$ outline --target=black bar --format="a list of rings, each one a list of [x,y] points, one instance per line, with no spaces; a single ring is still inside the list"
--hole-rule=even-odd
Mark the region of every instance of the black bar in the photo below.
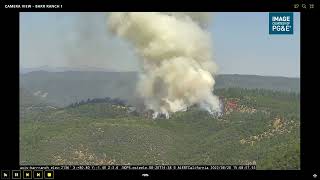
[[[179,3],[160,3],[148,1],[112,1],[114,2],[99,0],[86,1],[81,0],[75,1],[68,0],[63,2],[50,0],[46,1],[35,0],[31,1],[21,0],[2,0],[0,3],[0,10],[6,12],[5,16],[2,14],[1,28],[4,39],[1,44],[4,46],[2,53],[3,69],[1,72],[4,88],[1,88],[3,97],[2,104],[7,107],[2,107],[1,130],[0,129],[1,138],[1,149],[0,170],[17,170],[26,166],[19,166],[19,94],[19,12],[30,11],[48,12],[49,11],[91,11],[95,12],[100,11],[201,11],[231,11],[243,12],[252,11],[256,12],[263,11],[302,11],[301,16],[301,125],[301,170],[295,171],[288,170],[284,171],[225,171],[177,170],[163,170],[159,171],[149,170],[109,170],[103,171],[81,170],[70,171],[66,170],[55,170],[55,179],[66,177],[86,177],[95,178],[100,177],[104,179],[114,176],[125,176],[129,177],[136,176],[140,177],[144,174],[148,174],[150,177],[157,176],[167,177],[188,176],[193,177],[212,176],[219,177],[226,176],[238,178],[243,176],[244,178],[268,176],[268,178],[277,177],[296,178],[307,177],[311,179],[313,174],[320,171],[317,159],[319,156],[319,145],[316,134],[319,130],[316,124],[319,118],[316,115],[319,105],[313,105],[313,100],[317,95],[318,87],[316,89],[318,65],[316,65],[318,57],[318,45],[311,42],[319,36],[318,20],[315,15],[319,7],[319,2],[314,0],[305,1],[301,0],[247,0],[231,2],[226,0],[216,1],[206,1],[202,3],[197,3],[193,1],[184,1],[183,4]],[[7,4],[62,4],[64,8],[56,9],[12,9],[3,7]],[[295,9],[293,5],[302,3],[315,4],[315,8],[306,10],[301,8]],[[66,167],[64,166],[54,166],[57,167]]]
[[[256,169],[256,165],[106,165],[102,166],[90,165],[71,165],[67,166],[21,166],[20,169],[23,170],[254,170]]]
[[[70,0],[63,1],[59,0],[49,0],[45,1],[33,0],[2,0],[0,8],[7,11],[26,12],[31,11],[33,12],[37,11],[42,12],[58,12],[73,11],[84,12],[88,11],[92,12],[111,11],[206,11],[223,12],[227,11],[232,12],[254,12],[263,11],[267,12],[274,11],[309,11],[313,9],[305,9],[301,7],[295,9],[294,4],[314,4],[316,5],[314,9],[318,9],[318,1],[314,0],[303,1],[299,0],[225,0],[207,0],[199,2],[191,1],[183,1],[183,3],[177,3],[161,1],[160,2],[143,0],[129,1],[111,1],[93,0],[89,1],[81,0],[74,1]],[[6,5],[32,5],[32,8],[7,8]],[[62,6],[59,8],[36,8],[35,5],[57,5]]]

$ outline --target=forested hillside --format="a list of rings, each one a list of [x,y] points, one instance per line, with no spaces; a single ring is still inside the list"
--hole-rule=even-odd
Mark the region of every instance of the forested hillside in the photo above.
[[[186,112],[179,112],[171,115],[170,119],[161,118],[152,119],[149,112],[136,112],[131,106],[109,98],[100,100],[89,100],[73,104],[64,108],[48,108],[43,111],[30,111],[21,117],[20,132],[20,163],[25,165],[34,164],[38,165],[53,164],[167,164],[256,164],[258,169],[300,169],[300,95],[297,93],[279,92],[267,90],[252,90],[236,88],[230,89],[220,89],[216,91],[224,105],[223,115],[219,117],[214,117],[196,107],[189,108]]]

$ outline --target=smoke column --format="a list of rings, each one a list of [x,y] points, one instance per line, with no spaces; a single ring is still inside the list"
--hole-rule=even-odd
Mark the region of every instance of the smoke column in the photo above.
[[[221,111],[218,97],[213,94],[213,89],[215,82],[214,77],[217,71],[217,67],[213,60],[211,40],[210,34],[205,29],[210,19],[210,13],[179,13],[169,12],[165,13],[155,12],[115,12],[108,15],[108,25],[111,32],[131,43],[134,47],[136,52],[139,57],[142,71],[137,86],[137,92],[139,96],[143,98],[146,108],[154,111],[153,117],[156,118],[159,114],[163,114],[169,119],[169,114],[179,111],[184,111],[189,107],[193,105],[197,105],[201,108],[207,110],[210,114],[219,115]]]

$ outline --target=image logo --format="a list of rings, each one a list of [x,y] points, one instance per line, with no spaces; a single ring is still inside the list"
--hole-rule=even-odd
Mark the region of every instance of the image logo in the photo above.
[[[269,13],[269,34],[293,34],[293,13]]]

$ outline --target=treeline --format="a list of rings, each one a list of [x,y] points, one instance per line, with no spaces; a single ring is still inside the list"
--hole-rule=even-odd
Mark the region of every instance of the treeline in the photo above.
[[[296,92],[288,92],[272,90],[262,89],[255,88],[257,89],[238,88],[225,88],[221,89],[217,89],[213,92],[219,96],[231,97],[235,97],[252,96],[256,97],[259,96],[265,96],[278,98],[293,99],[300,98],[300,93]]]
[[[85,104],[102,103],[107,103],[112,105],[116,105],[125,106],[127,102],[126,101],[119,98],[114,98],[107,97],[103,98],[95,98],[91,99],[89,98],[86,100],[81,100],[81,101],[70,104],[68,107],[77,107]]]

